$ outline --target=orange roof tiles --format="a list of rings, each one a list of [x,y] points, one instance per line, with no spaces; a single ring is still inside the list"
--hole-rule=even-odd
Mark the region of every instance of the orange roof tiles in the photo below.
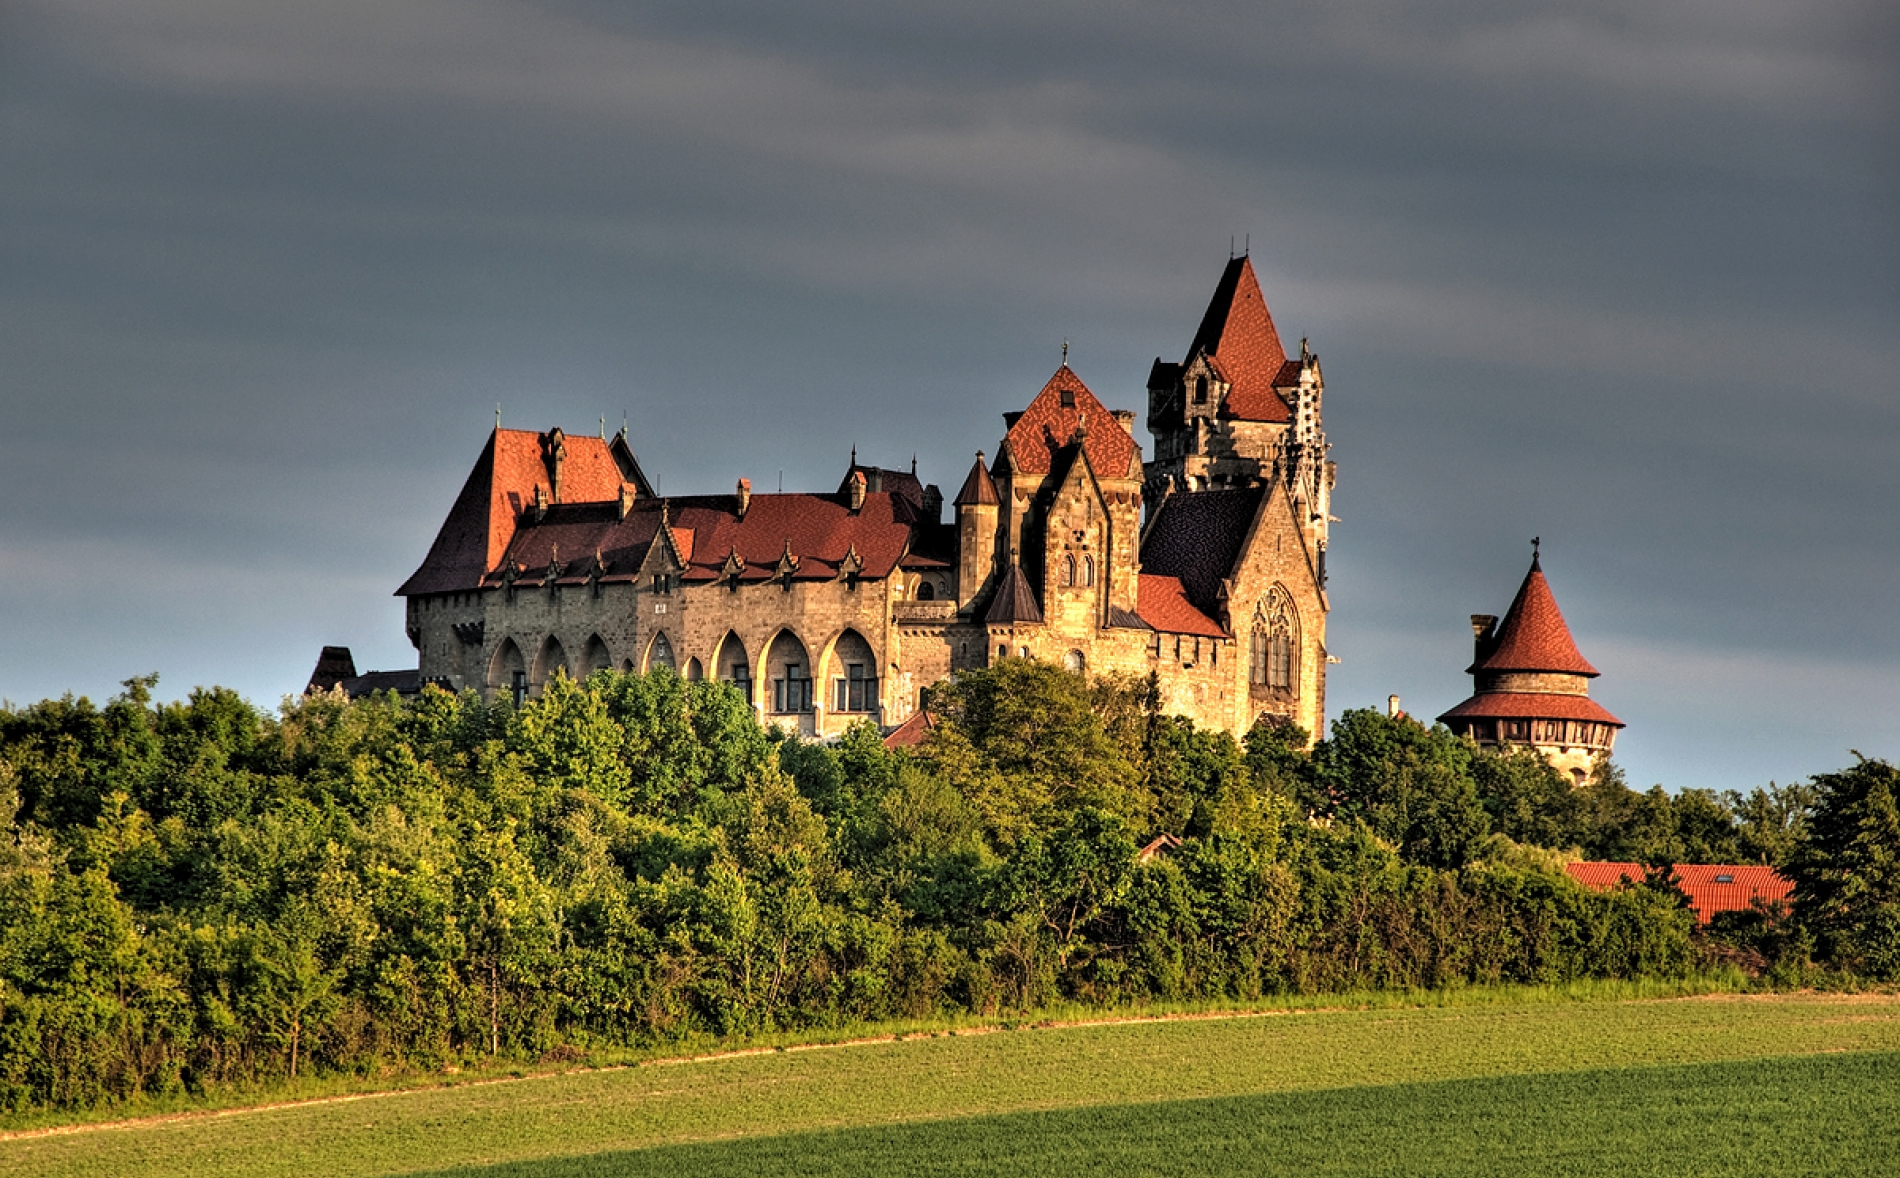
[[[1536,557],[1499,630],[1490,651],[1470,670],[1494,672],[1513,671],[1568,673],[1594,677],[1599,672],[1581,656],[1545,579]]]
[[[1749,910],[1757,900],[1772,905],[1791,901],[1793,883],[1770,867],[1758,865],[1675,864],[1671,869],[1679,887],[1688,897],[1698,922],[1706,924],[1718,912]],[[1645,879],[1646,865],[1628,862],[1574,862],[1566,865],[1566,872],[1583,886],[1596,890],[1607,890],[1628,884],[1639,884]]]
[[[1551,693],[1486,692],[1472,697],[1437,718],[1442,722],[1454,719],[1508,718],[1576,720],[1602,723],[1621,728],[1624,724],[1596,702],[1583,695]]]
[[[1247,255],[1228,262],[1183,363],[1191,363],[1196,354],[1204,351],[1231,389],[1221,411],[1222,416],[1245,421],[1284,422],[1290,420],[1290,409],[1274,388],[1282,382],[1288,360]],[[1297,363],[1292,379],[1297,380]]]
[[[984,457],[980,451],[974,461],[970,472],[953,502],[953,506],[978,505],[999,505],[1000,501],[993,480],[984,465]]]
[[[924,742],[935,725],[934,719],[929,712],[920,710],[888,734],[883,739],[884,747],[892,750],[919,746]]]
[[[1137,597],[1137,612],[1140,618],[1155,630],[1170,633],[1220,638],[1227,635],[1218,623],[1191,603],[1180,579],[1176,577],[1144,573],[1138,576]]]
[[[1086,420],[1087,436],[1083,447],[1096,477],[1118,479],[1141,476],[1137,463],[1139,449],[1131,433],[1122,426],[1066,364],[1061,366],[1023,412],[1009,426],[1005,441],[1020,470],[1033,474],[1048,474],[1052,469],[1056,453],[1072,443],[1078,423]]]

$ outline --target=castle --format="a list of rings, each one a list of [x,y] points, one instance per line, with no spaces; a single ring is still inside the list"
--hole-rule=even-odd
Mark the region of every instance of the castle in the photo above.
[[[850,462],[834,492],[758,494],[742,478],[731,495],[657,496],[623,431],[611,439],[495,428],[421,566],[399,589],[423,681],[526,699],[555,675],[668,667],[689,678],[713,677],[737,685],[766,721],[820,739],[867,718],[890,730],[916,714],[924,688],[950,675],[1006,658],[1046,659],[1084,673],[1156,676],[1164,709],[1240,735],[1265,715],[1324,732],[1327,513],[1335,472],[1322,426],[1323,383],[1319,361],[1306,347],[1287,355],[1247,257],[1231,258],[1181,363],[1154,361],[1145,416],[1154,454],[1145,460],[1130,410],[1108,410],[1065,361],[1022,411],[1007,413],[993,461],[979,451],[945,519],[942,492],[908,472]]]

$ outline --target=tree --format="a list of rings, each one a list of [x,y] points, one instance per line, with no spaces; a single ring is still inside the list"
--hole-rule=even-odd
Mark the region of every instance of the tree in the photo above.
[[[1471,772],[1471,751],[1441,725],[1430,729],[1408,716],[1389,717],[1371,709],[1348,710],[1335,722],[1332,737],[1317,748],[1314,757],[1318,795],[1329,804],[1331,817],[1364,823],[1373,833],[1397,845],[1407,859],[1433,867],[1462,867],[1490,830]]]
[[[1806,836],[1786,867],[1794,881],[1796,918],[1814,933],[1820,951],[1838,965],[1869,977],[1886,980],[1900,978],[1900,769],[1887,762],[1856,755],[1857,764],[1841,772],[1818,775],[1811,781],[1816,797]]]

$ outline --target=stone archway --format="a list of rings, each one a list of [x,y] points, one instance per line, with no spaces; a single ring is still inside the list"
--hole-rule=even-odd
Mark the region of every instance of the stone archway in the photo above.
[[[507,638],[498,646],[490,660],[486,685],[492,698],[505,692],[518,707],[525,700],[528,690],[528,679],[526,662],[519,648],[512,638]]]
[[[544,641],[530,671],[528,683],[532,694],[538,695],[552,676],[559,674],[571,676],[571,667],[564,647],[555,636],[549,635]]]

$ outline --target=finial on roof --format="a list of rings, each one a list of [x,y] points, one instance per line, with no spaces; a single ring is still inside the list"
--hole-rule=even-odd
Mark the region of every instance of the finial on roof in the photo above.
[[[914,451],[911,467],[911,472],[913,476],[916,474],[917,466],[917,456]]]
[[[1250,257],[1250,233],[1245,235],[1244,240],[1242,257]]]
[[[1230,234],[1230,262],[1236,255],[1236,251],[1235,246],[1236,240],[1235,236]]]
[[[1540,555],[1541,537],[1533,537],[1532,541],[1533,547],[1533,567],[1539,566],[1540,561]]]
[[[599,420],[599,436],[601,440],[605,440],[605,417],[603,413]]]
[[[1062,344],[1061,352],[1062,354],[1062,366],[1067,367],[1067,357],[1069,349],[1069,342],[1065,339]]]
[[[502,422],[501,409],[501,404],[497,403],[495,414],[496,428],[498,431],[501,427]]]

